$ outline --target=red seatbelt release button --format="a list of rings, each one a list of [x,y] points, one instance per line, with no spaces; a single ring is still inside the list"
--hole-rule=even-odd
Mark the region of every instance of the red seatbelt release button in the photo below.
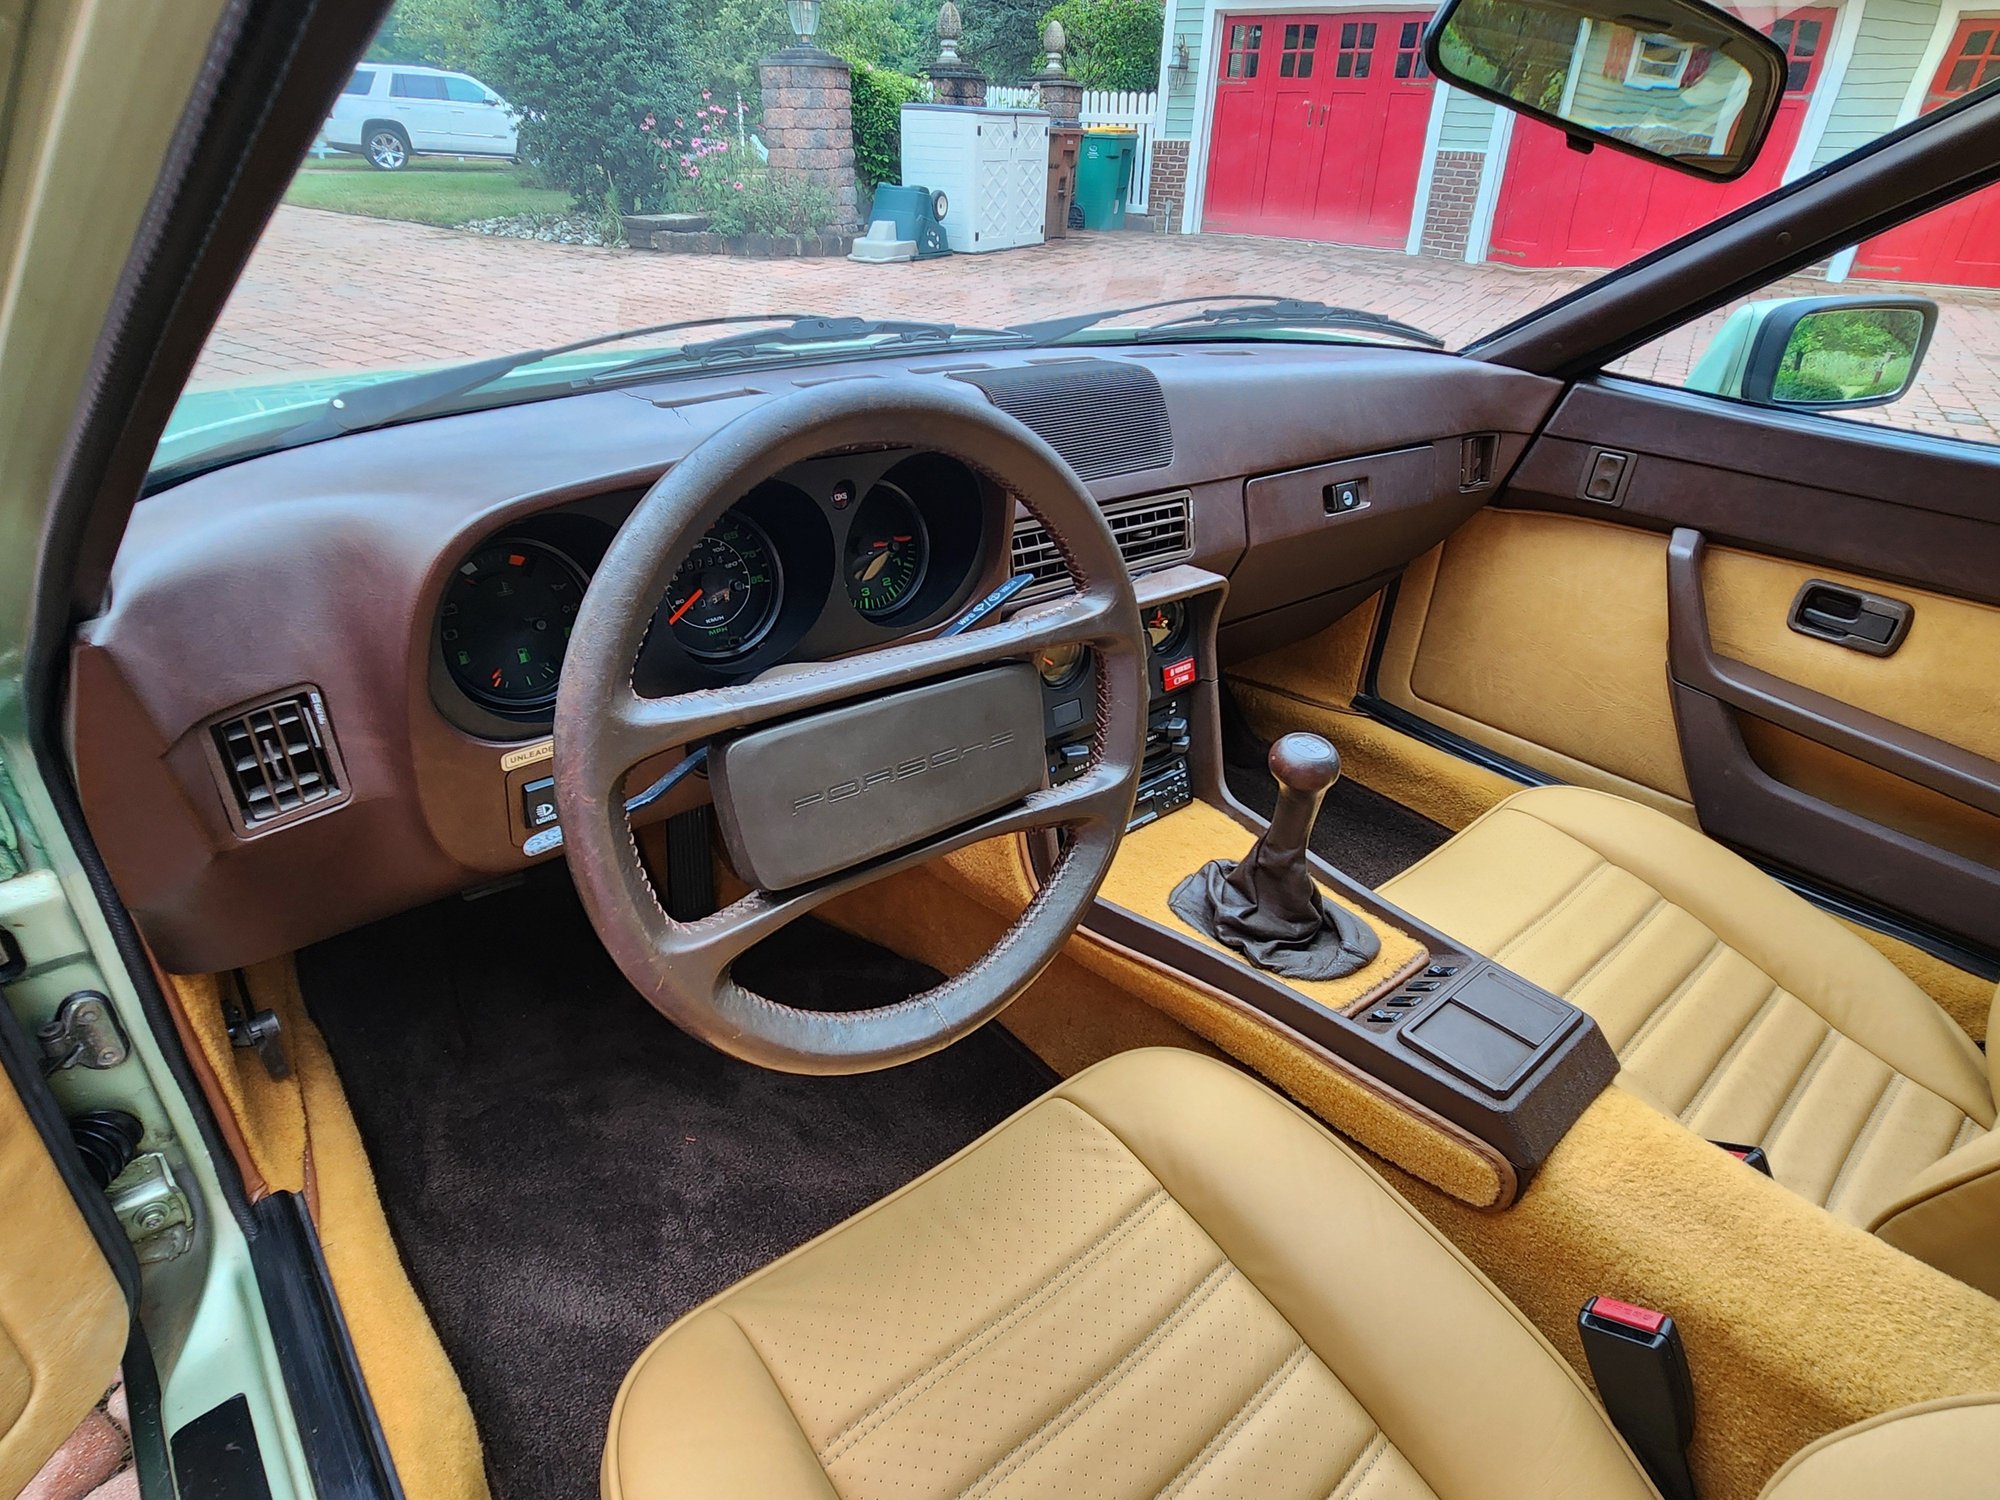
[[[1663,1313],[1600,1295],[1592,1298],[1586,1310],[1599,1318],[1631,1328],[1647,1334],[1658,1334],[1668,1319]]]

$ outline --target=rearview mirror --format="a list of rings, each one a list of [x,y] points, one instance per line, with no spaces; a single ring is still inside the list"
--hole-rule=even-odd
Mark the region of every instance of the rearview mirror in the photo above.
[[[1936,326],[1938,307],[1931,299],[1913,296],[1791,297],[1748,304],[1732,313],[1689,375],[1688,387],[1772,407],[1827,411],[1884,405],[1899,399],[1912,386]]]
[[[1743,21],[1697,0],[1448,0],[1430,25],[1425,52],[1435,74],[1476,95],[1561,129],[1580,150],[1599,144],[1699,176],[1726,182],[1750,168],[1775,116],[1784,89],[1787,61],[1777,45]]]

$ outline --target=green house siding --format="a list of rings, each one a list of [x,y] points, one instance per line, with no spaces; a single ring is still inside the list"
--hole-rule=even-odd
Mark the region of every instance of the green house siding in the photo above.
[[[1939,5],[1918,0],[1867,0],[1847,73],[1839,89],[1813,163],[1815,168],[1874,140],[1892,128],[1938,21]]]
[[[1192,139],[1197,85],[1203,68],[1211,64],[1201,55],[1204,43],[1202,0],[1169,0],[1165,24],[1164,55],[1171,62],[1177,37],[1187,41],[1192,71],[1185,86],[1168,88],[1163,139]]]
[[[1494,113],[1494,106],[1460,90],[1449,90],[1439,140],[1439,150],[1444,151],[1485,151],[1488,146]]]

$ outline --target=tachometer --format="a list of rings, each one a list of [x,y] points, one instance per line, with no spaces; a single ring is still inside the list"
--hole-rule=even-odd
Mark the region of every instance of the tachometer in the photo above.
[[[908,494],[892,483],[878,483],[863,500],[854,517],[845,548],[844,573],[848,594],[858,612],[871,620],[887,617],[907,605],[915,596],[924,579],[930,556],[930,538],[921,516]]]
[[[720,661],[741,657],[755,648],[769,632],[779,613],[783,584],[781,564],[766,532],[748,517],[732,509],[704,535],[678,569],[668,587],[663,609],[673,636],[688,653],[703,660]]]
[[[516,714],[544,708],[555,700],[562,660],[585,586],[585,575],[568,557],[547,544],[522,538],[503,538],[478,550],[459,567],[447,590],[440,615],[439,640],[447,669],[456,683],[474,700],[498,712]]]

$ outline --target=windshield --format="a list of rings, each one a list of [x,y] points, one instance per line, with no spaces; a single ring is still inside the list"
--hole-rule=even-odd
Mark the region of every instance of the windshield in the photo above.
[[[1883,17],[1846,4],[1738,8],[1786,53],[1790,72],[1772,135],[1747,177],[1720,186],[1607,150],[1578,153],[1555,131],[1438,84],[1421,56],[1428,9],[1220,12],[1205,0],[674,0],[402,0],[337,98],[210,339],[155,460],[156,484],[232,457],[457,408],[719,367],[959,346],[1091,345],[1145,338],[1346,341],[1457,349],[2000,74],[2000,30],[1923,0]],[[1627,83],[1644,60],[1612,33],[1581,64]],[[1812,280],[1875,275],[1849,254]],[[1961,255],[1973,284],[2000,259]],[[1676,78],[1694,77],[1702,58],[1675,57]]]

